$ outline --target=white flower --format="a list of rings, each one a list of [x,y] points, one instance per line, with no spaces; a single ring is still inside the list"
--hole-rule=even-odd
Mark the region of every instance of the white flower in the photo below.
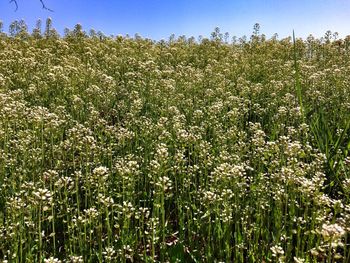
[[[51,257],[47,259],[44,259],[44,263],[61,263],[62,261],[56,258]]]

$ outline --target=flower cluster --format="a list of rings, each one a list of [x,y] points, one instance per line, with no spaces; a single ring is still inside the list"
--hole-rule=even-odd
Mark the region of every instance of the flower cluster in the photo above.
[[[79,25],[60,38],[49,22],[44,36],[38,28],[31,35],[23,28],[8,35],[0,33],[0,261],[9,262],[309,262],[345,262],[349,259],[350,197],[350,38],[334,42],[310,37],[306,40],[272,39],[256,34],[249,40],[243,38],[230,44],[217,29],[212,39],[174,38],[158,42],[139,37],[107,37],[93,30],[88,35]]]

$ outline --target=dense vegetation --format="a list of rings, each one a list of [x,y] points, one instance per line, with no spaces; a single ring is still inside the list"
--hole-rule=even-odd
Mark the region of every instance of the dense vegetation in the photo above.
[[[9,34],[0,33],[0,261],[7,262],[342,262],[350,262],[349,240],[350,214],[350,38],[335,40],[329,32],[321,39],[266,38],[256,27],[251,38],[231,42],[216,29],[209,40],[180,37],[157,42],[139,37],[108,37],[93,31],[88,36],[79,25],[60,38],[49,20],[44,33],[39,26],[29,34],[23,21],[11,24]]]

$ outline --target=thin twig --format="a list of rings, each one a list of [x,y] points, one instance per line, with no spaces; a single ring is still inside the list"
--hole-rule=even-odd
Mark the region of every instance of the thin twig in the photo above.
[[[40,0],[41,4],[42,4],[42,8],[51,12],[53,12],[53,10],[49,8],[45,5],[44,0]],[[18,9],[18,5],[17,0],[10,0],[9,4],[10,3],[14,3],[16,7],[15,10],[16,12]]]
[[[41,0],[40,1],[42,5],[42,8],[51,12],[53,12],[53,10],[47,7],[44,2],[45,1]]]
[[[16,0],[10,0],[9,4],[10,3],[14,3],[16,7],[15,11],[19,10],[18,9],[18,4]]]

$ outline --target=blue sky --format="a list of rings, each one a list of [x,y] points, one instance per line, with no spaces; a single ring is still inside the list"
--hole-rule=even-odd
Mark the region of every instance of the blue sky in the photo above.
[[[7,0],[0,0],[0,18],[7,29],[10,22],[16,19],[24,19],[31,29],[38,18],[45,20],[48,16],[52,18],[54,27],[62,34],[65,27],[72,28],[78,23],[82,24],[85,30],[92,28],[100,30],[106,34],[121,35],[138,33],[142,36],[154,39],[166,39],[173,33],[178,36],[182,35],[199,37],[199,35],[210,36],[210,32],[217,26],[224,32],[229,32],[231,36],[250,35],[254,24],[258,22],[261,26],[261,32],[269,37],[276,33],[281,37],[291,36],[293,28],[297,36],[304,37],[311,33],[316,36],[323,36],[327,30],[336,31],[343,37],[350,34],[350,0],[45,0],[47,6],[54,10],[54,12],[43,11],[39,0],[18,0],[19,8],[15,13],[15,6]]]

